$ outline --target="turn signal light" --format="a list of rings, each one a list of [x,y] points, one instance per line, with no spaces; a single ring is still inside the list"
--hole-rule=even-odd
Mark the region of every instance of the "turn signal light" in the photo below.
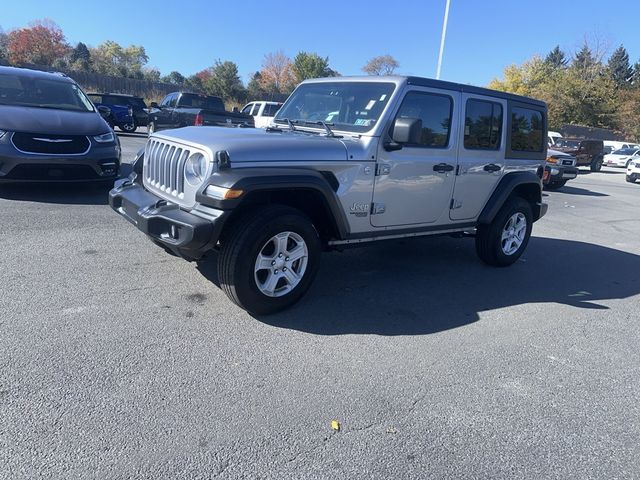
[[[239,189],[230,189],[225,192],[224,197],[226,199],[236,199],[240,197],[244,193],[243,190]]]

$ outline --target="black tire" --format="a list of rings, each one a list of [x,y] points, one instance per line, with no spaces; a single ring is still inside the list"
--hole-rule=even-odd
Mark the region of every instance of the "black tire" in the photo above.
[[[636,176],[626,175],[626,182],[631,183],[635,183],[636,179]]]
[[[476,250],[477,254],[482,261],[490,265],[501,267],[508,266],[516,262],[520,257],[526,248],[531,234],[533,219],[532,210],[529,202],[518,196],[511,196],[505,203],[494,219],[492,223],[488,225],[479,225],[477,229],[476,240]],[[519,213],[523,214],[526,221],[526,229],[524,238],[521,244],[515,252],[508,254],[504,252],[501,239],[503,231],[512,217]]]
[[[591,162],[590,169],[591,172],[600,172],[603,164],[603,159],[599,157],[597,158],[596,158]]]
[[[147,129],[148,137],[156,131],[156,127],[154,122],[149,122]]]
[[[127,124],[122,124],[118,125],[118,128],[122,131],[126,133],[133,133],[137,130],[137,126],[133,123],[125,123]]]
[[[218,260],[218,275],[221,288],[234,303],[254,315],[268,315],[290,307],[302,298],[310,286],[317,271],[321,252],[321,243],[317,232],[310,220],[302,213],[290,207],[278,205],[270,205],[257,208],[238,220],[222,238],[220,254]],[[284,232],[292,232],[300,236],[306,245],[308,253],[306,267],[299,282],[289,292],[279,296],[269,296],[261,291],[258,285],[259,279],[255,269],[257,258],[272,237]],[[281,270],[280,275],[284,275]]]
[[[625,163],[625,168],[628,168],[631,162],[631,159],[627,160],[626,165]]]
[[[563,187],[567,182],[567,180],[560,180],[562,181],[551,182],[548,184],[544,185],[545,190],[557,190]]]

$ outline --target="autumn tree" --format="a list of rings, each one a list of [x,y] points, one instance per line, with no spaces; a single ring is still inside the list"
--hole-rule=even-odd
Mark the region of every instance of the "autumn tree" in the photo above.
[[[47,66],[52,66],[56,60],[63,58],[68,52],[70,48],[60,27],[52,21],[46,19],[33,22],[27,27],[11,31],[8,35],[7,44],[7,51],[8,57],[11,63],[19,65],[24,64],[33,64]]]
[[[309,53],[302,51],[297,54],[294,59],[291,68],[296,81],[298,83],[311,78],[319,78],[324,77],[337,76],[337,72],[333,71],[329,66],[329,61],[328,57],[321,57],[315,53]]]
[[[292,61],[281,51],[276,52],[265,55],[260,73],[262,85],[265,90],[271,93],[290,93],[294,88],[296,83],[292,68]]]
[[[8,35],[3,31],[1,27],[0,28],[0,62],[7,61],[8,61],[8,53],[7,49],[8,43]]]
[[[96,71],[102,74],[135,78],[144,78],[143,67],[147,64],[149,59],[143,46],[131,45],[127,47],[123,47],[115,41],[108,40],[91,51],[91,57]]]
[[[393,56],[386,54],[387,55],[377,56],[369,60],[362,69],[366,73],[369,75],[389,75],[393,74],[396,69],[399,68],[400,64]]]

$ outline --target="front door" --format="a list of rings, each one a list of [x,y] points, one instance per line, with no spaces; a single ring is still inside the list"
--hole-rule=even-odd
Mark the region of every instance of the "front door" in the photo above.
[[[457,126],[459,93],[440,89],[423,88],[407,91],[394,117],[394,123],[396,118],[415,119],[420,120],[422,129],[419,138],[410,144],[401,144],[401,149],[389,151],[382,141],[379,148],[377,169],[374,189],[371,222],[374,227],[403,226],[416,226],[443,222],[449,223],[448,213],[455,177],[458,130]]]
[[[505,150],[506,138],[505,129],[507,104],[505,100],[483,97],[471,94],[463,94],[461,105],[463,111],[464,127],[459,134],[459,169],[456,177],[450,218],[455,221],[460,220],[474,219],[478,216],[503,175],[505,164]]]

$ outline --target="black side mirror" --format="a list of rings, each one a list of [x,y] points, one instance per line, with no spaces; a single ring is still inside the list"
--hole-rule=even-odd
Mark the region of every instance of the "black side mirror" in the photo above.
[[[420,143],[422,131],[422,120],[417,118],[397,118],[393,126],[392,137],[393,141],[400,144],[416,144]]]
[[[100,105],[102,106],[97,106],[98,113],[104,118],[106,119],[110,117],[111,113],[111,109],[108,107],[104,106]]]
[[[159,107],[159,105],[155,102],[151,102],[150,105],[151,109],[152,108],[158,109]]]

